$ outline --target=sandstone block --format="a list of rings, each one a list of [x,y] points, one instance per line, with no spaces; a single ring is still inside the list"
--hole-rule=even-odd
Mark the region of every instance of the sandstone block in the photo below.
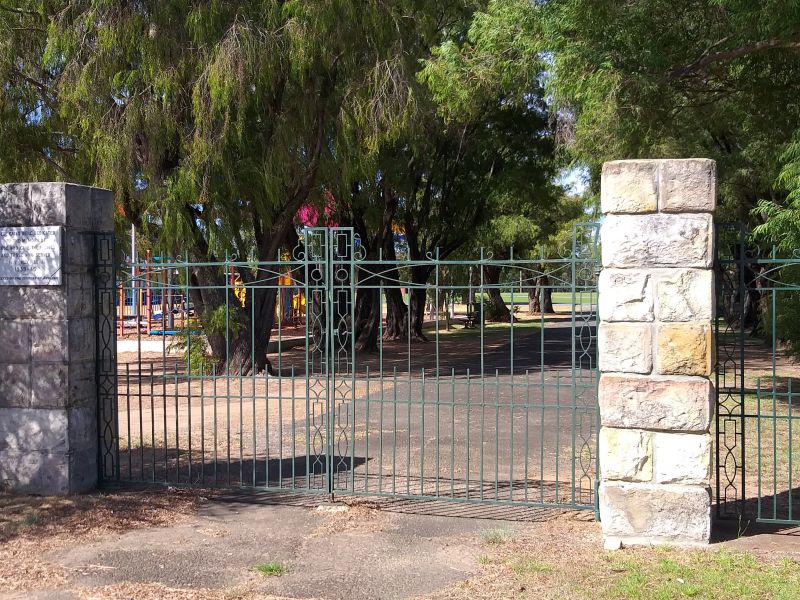
[[[653,434],[654,469],[653,478],[656,483],[673,483],[709,485],[711,472],[711,435],[707,434],[657,432]]]
[[[646,374],[652,370],[652,333],[650,324],[628,323],[600,323],[598,330],[598,345],[599,367],[601,371],[609,372],[634,373]]]
[[[656,316],[661,321],[675,322],[686,321],[711,321],[713,317],[715,299],[714,294],[713,270],[677,269],[665,272],[657,277],[656,284]]]
[[[601,522],[604,536],[620,538],[625,544],[642,544],[665,543],[695,545],[709,543],[711,522],[711,498],[709,489],[704,487],[621,482],[602,482],[599,493]]]
[[[673,159],[661,161],[659,184],[659,211],[674,213],[699,212],[714,212],[716,205],[716,162],[709,159]]]
[[[5,320],[0,320],[0,348],[2,351],[2,361],[10,363],[27,363],[30,359],[31,349],[30,326],[27,321]]]
[[[601,179],[601,209],[603,213],[639,213],[656,212],[658,204],[658,173],[659,161],[653,160],[626,160],[608,162],[603,165]]]
[[[601,228],[602,250],[602,267],[633,268],[656,267],[675,267],[710,268],[713,263],[713,243],[712,216],[708,214],[679,214],[616,215],[612,214],[606,217]]]
[[[600,379],[598,393],[602,425],[608,427],[639,428],[647,429],[704,432],[708,430],[713,412],[712,408],[714,400],[713,386],[709,380],[702,378],[656,377],[640,377],[603,373]]]
[[[599,462],[603,480],[650,481],[653,475],[653,460],[652,433],[640,430],[603,427],[600,432],[599,441]]]
[[[27,364],[18,364],[0,364],[0,407],[28,407],[30,404],[31,394],[30,390],[31,384],[30,366]],[[2,408],[0,408],[0,415],[2,415]]]
[[[712,371],[712,333],[710,324],[702,323],[667,323],[658,325],[657,343],[656,371],[661,374],[671,374],[709,376]]]
[[[0,184],[0,227],[27,226],[31,224],[31,209],[29,191],[29,186],[25,183],[10,183],[8,184]]]
[[[651,273],[647,271],[616,269],[603,269],[599,277],[598,288],[600,293],[598,299],[600,319],[608,322],[621,321],[645,322],[654,320],[654,303],[651,285]]]

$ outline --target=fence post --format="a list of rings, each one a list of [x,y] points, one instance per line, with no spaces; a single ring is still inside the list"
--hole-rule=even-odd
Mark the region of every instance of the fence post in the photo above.
[[[0,381],[0,487],[15,493],[62,494],[86,491],[96,486],[98,441],[95,357],[96,348],[94,246],[95,231],[113,232],[113,199],[110,191],[63,183],[0,184]]]
[[[601,228],[602,270],[599,280],[599,315],[598,342],[600,378],[599,393],[601,424],[599,453],[600,471],[600,513],[606,548],[615,548],[623,544],[706,544],[710,536],[711,423],[714,396],[710,379],[713,363],[712,320],[714,314],[713,221],[716,193],[716,170],[714,161],[706,159],[612,161],[602,166],[601,203],[604,220]]]

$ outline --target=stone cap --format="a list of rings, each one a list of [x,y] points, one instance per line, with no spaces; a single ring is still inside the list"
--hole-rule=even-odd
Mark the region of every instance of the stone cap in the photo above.
[[[105,189],[64,182],[32,182],[30,183],[10,183],[0,184],[0,226],[64,226],[76,230],[104,232],[114,232],[114,201],[112,191]]]
[[[603,164],[601,179],[601,211],[606,214],[634,214],[660,212],[670,213],[713,212],[716,206],[716,162],[710,159],[698,158],[683,159],[656,159],[611,161]]]

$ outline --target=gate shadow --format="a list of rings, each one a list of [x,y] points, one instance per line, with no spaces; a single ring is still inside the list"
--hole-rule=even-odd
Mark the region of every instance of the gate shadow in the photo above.
[[[792,506],[792,520],[798,522],[779,523],[757,522],[758,508],[758,497],[754,496],[747,498],[744,503],[744,513],[742,517],[737,516],[737,507],[731,503],[721,505],[723,514],[728,516],[716,517],[716,510],[713,511],[712,543],[730,541],[740,538],[771,534],[795,537],[800,537],[800,513],[795,507],[800,507],[800,486],[774,494],[761,496],[762,517],[789,520],[788,506]]]
[[[290,457],[243,457],[218,451],[216,461],[212,452],[206,452],[204,457],[184,449],[134,448],[130,452],[121,449],[119,456],[120,474],[119,483],[155,483],[175,485],[208,486],[235,484],[254,487],[290,487],[307,488],[309,479],[325,477],[329,471],[329,465],[324,454],[299,455]],[[348,456],[332,455],[330,459],[330,473],[344,475],[364,465],[368,459],[360,456]]]

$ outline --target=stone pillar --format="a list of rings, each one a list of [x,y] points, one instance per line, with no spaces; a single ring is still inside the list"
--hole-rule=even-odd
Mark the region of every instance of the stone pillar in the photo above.
[[[613,548],[623,544],[706,544],[710,536],[711,421],[714,397],[710,378],[713,363],[712,320],[714,314],[713,225],[716,191],[715,161],[705,159],[616,161],[603,164],[600,207],[605,215],[601,230],[603,270],[599,279],[599,313],[598,344],[600,372],[599,397],[601,424],[599,448],[600,476],[600,514],[606,547]]]
[[[62,494],[86,491],[96,486],[98,473],[97,396],[95,374],[96,325],[95,321],[94,254],[95,232],[113,232],[113,199],[110,191],[63,183],[0,184],[0,227],[59,226],[61,236],[61,272],[54,285],[0,285],[0,488],[15,493]]]

